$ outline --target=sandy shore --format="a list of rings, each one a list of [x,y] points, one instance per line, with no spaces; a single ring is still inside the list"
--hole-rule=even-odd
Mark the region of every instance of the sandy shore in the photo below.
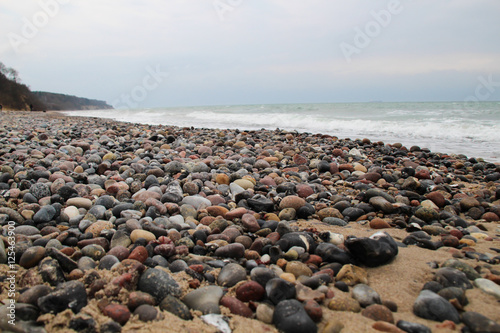
[[[13,176],[0,178],[0,183],[5,182],[0,203],[4,245],[8,248],[8,223],[18,212],[21,223],[39,228],[40,234],[16,235],[18,244],[48,244],[38,239],[58,239],[62,253],[77,264],[82,256],[82,247],[67,241],[73,234],[67,230],[82,228],[82,220],[88,219],[90,208],[79,207],[80,220],[62,214],[71,204],[56,191],[66,184],[75,188],[75,196],[87,199],[94,205],[99,197],[107,195],[119,202],[138,202],[135,195],[142,190],[147,175],[153,175],[163,193],[141,206],[139,224],[150,214],[151,219],[179,214],[182,203],[165,199],[168,177],[179,182],[185,197],[218,195],[225,200],[220,206],[230,212],[243,207],[260,222],[278,217],[292,232],[307,231],[315,235],[315,241],[320,244],[325,231],[344,236],[368,237],[382,229],[399,245],[397,255],[386,263],[372,268],[355,261],[367,273],[369,286],[380,295],[381,300],[394,302],[398,309],[392,313],[395,324],[400,320],[423,324],[434,332],[460,332],[465,323],[440,322],[417,317],[412,310],[425,283],[434,280],[436,272],[446,260],[454,258],[474,268],[481,276],[498,282],[500,277],[499,255],[494,249],[500,249],[499,193],[500,183],[496,175],[500,167],[484,161],[470,161],[451,155],[435,155],[426,151],[409,151],[403,147],[365,141],[354,142],[321,135],[306,136],[293,133],[270,131],[205,130],[130,124],[91,118],[67,117],[59,113],[2,112],[0,138],[0,176],[12,171]],[[95,332],[101,332],[110,319],[102,310],[106,304],[128,304],[130,294],[139,288],[134,284],[115,293],[97,292],[77,314],[67,309],[56,314],[39,313],[35,323],[25,323],[27,327],[44,327],[47,332],[72,332],[68,325],[75,316],[89,315],[95,322]],[[375,321],[358,312],[330,310],[331,298],[352,298],[352,285],[346,293],[335,287],[335,278],[326,285],[325,297],[318,301],[322,311],[321,319],[316,324],[318,332],[336,332],[340,326],[343,332],[378,332],[373,327]],[[217,328],[202,321],[200,311],[190,309],[195,319],[185,320],[156,306],[157,320],[145,323],[134,313],[122,326],[122,332],[216,332]],[[56,287],[39,276],[40,263],[51,256],[42,246],[40,258],[21,260],[23,253],[16,254],[16,300],[27,290],[39,284]],[[226,307],[220,306],[221,313],[225,315],[233,332],[278,332],[276,325],[258,319],[254,307],[265,300],[245,303],[253,312],[251,319],[233,313]],[[498,298],[474,287],[465,291],[469,303],[458,312],[477,312],[500,324],[500,304]],[[64,271],[64,281],[81,281],[89,294],[88,276],[92,271],[108,282],[125,273],[118,269],[84,269],[80,266],[73,271]],[[436,229],[417,227],[429,231],[431,243],[439,244],[435,250],[416,245],[402,245],[416,227],[412,223],[419,222]],[[107,221],[111,223],[110,231],[95,235],[110,244],[117,230],[123,230],[130,236],[131,230],[118,226],[122,217],[111,216],[110,208],[92,222]],[[216,284],[205,280],[197,287],[191,274],[170,273],[182,290],[181,298],[198,288]],[[218,216],[202,205],[192,219],[183,218],[197,228],[183,232],[192,236],[195,230],[210,228],[201,218]],[[364,197],[369,188],[384,192],[395,200],[387,210]],[[240,195],[246,202],[242,203],[223,193],[225,182],[215,177],[224,173],[231,184],[236,182],[246,193]],[[306,217],[300,216],[298,209],[281,205],[287,195],[314,208],[313,213]],[[259,211],[253,206],[244,206],[259,193],[275,203],[271,211]],[[34,219],[44,205],[54,205],[58,199],[61,211],[46,221]],[[218,215],[236,225],[242,236],[247,235],[255,242],[257,231],[237,218],[231,220],[224,215]],[[0,264],[2,278],[0,299],[9,300],[8,265]],[[328,207],[340,213],[337,218],[346,222],[344,226],[337,225],[319,212]],[[31,186],[36,183],[46,184],[52,191],[51,195],[38,197]],[[351,217],[337,205],[342,200],[351,208],[369,209]],[[78,184],[91,184],[92,171],[103,179],[101,189],[97,183],[79,192]],[[433,210],[438,218],[427,220],[415,212],[422,207]],[[223,288],[226,295],[235,296],[237,287],[250,280],[249,276],[234,286]],[[295,192],[280,192],[279,184],[294,183]],[[252,257],[246,247],[245,256],[234,260],[244,266]],[[443,246],[443,235],[455,236],[459,234],[450,246]],[[445,201],[438,204],[428,195],[438,191]],[[387,228],[374,229],[374,219],[385,221]],[[178,161],[182,167],[170,173],[171,161]],[[314,273],[329,263],[324,259],[320,266],[309,265]],[[161,214],[151,208],[159,203],[168,213]],[[37,198],[37,202],[25,202],[26,192]],[[464,198],[474,198],[478,202],[466,207]],[[144,269],[155,267],[150,255]],[[92,154],[99,155],[101,161],[90,163]],[[0,327],[5,331],[9,326],[0,317]],[[298,184],[308,185],[302,197]],[[133,189],[132,180],[139,182],[141,189]],[[216,277],[222,269],[216,268],[209,272]],[[337,244],[342,251],[350,251],[345,244]],[[467,227],[459,226],[456,218],[466,222]],[[30,170],[41,171],[37,179]],[[138,248],[132,241],[128,250]],[[414,170],[412,176],[406,175],[409,168]],[[194,242],[207,250],[206,244]],[[195,180],[204,175],[210,179]],[[266,253],[257,253],[260,260]],[[170,264],[175,257],[166,257]]]

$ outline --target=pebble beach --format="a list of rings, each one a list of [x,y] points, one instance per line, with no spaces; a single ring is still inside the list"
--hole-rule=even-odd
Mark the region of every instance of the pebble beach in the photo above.
[[[70,117],[54,112],[1,112],[0,143],[0,301],[0,332],[279,332],[296,333],[373,332],[500,332],[500,165],[470,156],[436,153],[422,147],[281,130],[209,129],[128,123],[89,117]]]

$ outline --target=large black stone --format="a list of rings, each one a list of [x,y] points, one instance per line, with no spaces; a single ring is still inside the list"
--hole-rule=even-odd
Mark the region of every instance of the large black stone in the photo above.
[[[83,307],[87,305],[87,295],[85,287],[83,283],[79,281],[71,281],[60,284],[57,288],[57,290],[45,296],[41,297],[38,301],[38,306],[43,313],[58,313],[70,308],[74,313],[78,313]]]
[[[296,300],[283,300],[276,307],[273,314],[273,324],[281,331],[285,333],[313,333],[317,332],[317,327],[313,320],[309,316],[300,302]]]
[[[374,267],[386,264],[392,260],[398,253],[398,248],[397,243],[393,240],[391,236],[383,232],[378,232],[369,237],[353,238],[347,239],[344,243],[345,245],[356,260],[369,267]]]

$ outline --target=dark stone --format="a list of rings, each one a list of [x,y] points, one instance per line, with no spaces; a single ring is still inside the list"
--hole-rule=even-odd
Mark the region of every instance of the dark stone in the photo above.
[[[441,284],[445,287],[458,287],[464,289],[472,289],[473,287],[471,283],[465,274],[461,271],[457,269],[450,267],[444,267],[435,272],[435,280]]]
[[[334,263],[335,262],[342,264],[342,265],[347,264],[354,264],[354,259],[347,252],[333,244],[329,243],[321,243],[316,247],[315,254],[320,256],[324,262]]]
[[[164,299],[167,295],[180,296],[181,292],[181,288],[173,278],[169,274],[162,270],[154,268],[150,268],[145,271],[141,276],[138,283],[138,288],[139,290],[150,294],[154,296],[157,301]]]
[[[265,287],[268,281],[272,279],[277,277],[276,273],[272,270],[268,268],[264,267],[255,267],[250,271],[251,280],[255,281],[262,285],[264,287]]]
[[[54,292],[42,297],[38,301],[38,306],[43,313],[58,313],[70,308],[74,313],[78,313],[83,307],[87,305],[87,295],[84,284],[79,281],[71,281],[60,284]]]
[[[273,201],[261,195],[257,195],[252,198],[248,198],[246,201],[250,208],[256,212],[272,212],[274,209],[274,205]]]
[[[282,251],[287,252],[292,246],[298,246],[304,248],[306,252],[314,253],[315,248],[316,244],[313,238],[308,234],[304,232],[292,232],[284,234],[276,244],[281,247]]]
[[[398,253],[398,248],[397,243],[393,240],[391,236],[383,232],[378,232],[369,237],[353,238],[347,239],[344,243],[345,245],[356,260],[369,267],[374,267],[386,264],[392,260]]]
[[[64,275],[58,262],[54,259],[47,257],[41,261],[38,266],[40,274],[44,282],[46,282],[53,286],[55,286],[65,281]]]
[[[418,323],[414,323],[402,320],[399,320],[396,324],[397,327],[406,332],[411,333],[432,333],[431,329],[430,329],[424,325]]]
[[[456,323],[460,323],[460,318],[457,310],[446,299],[431,291],[427,290],[423,290],[417,298],[414,304],[413,309],[414,314],[422,318],[441,322],[445,320],[450,320]]]
[[[175,315],[184,320],[191,320],[192,316],[190,312],[188,307],[181,301],[177,298],[171,295],[167,295],[161,302],[159,306],[161,310],[167,311]]]
[[[96,333],[97,331],[97,325],[96,321],[92,318],[87,316],[75,316],[75,317],[71,319],[69,324],[69,328],[74,330],[78,332],[87,333]]]
[[[472,333],[500,332],[500,325],[494,321],[478,313],[474,312],[466,312],[462,314],[462,320],[466,326],[470,329]]]
[[[267,296],[272,303],[277,304],[286,299],[291,299],[295,298],[296,290],[294,284],[280,278],[273,278],[267,282],[265,288]]]
[[[273,324],[281,331],[285,333],[313,333],[317,332],[317,326],[309,316],[300,302],[296,300],[284,300],[277,305],[273,314]]]

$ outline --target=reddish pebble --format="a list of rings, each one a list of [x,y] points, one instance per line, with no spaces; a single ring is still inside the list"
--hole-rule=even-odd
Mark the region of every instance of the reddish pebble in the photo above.
[[[264,287],[255,281],[248,281],[238,286],[236,290],[236,295],[237,299],[244,302],[253,301],[260,301],[263,297],[265,293]]]
[[[322,262],[322,258],[320,256],[312,254],[313,255],[310,255],[308,259],[305,263],[307,264],[311,264],[315,265],[319,267]]]
[[[390,224],[384,220],[379,218],[373,218],[375,219],[371,220],[369,224],[372,229],[380,229],[391,228]]]
[[[456,229],[451,229],[449,233],[453,236],[459,239],[461,239],[463,237],[463,233],[460,231]]]
[[[128,307],[129,309],[133,311],[134,310],[141,305],[146,304],[153,305],[153,307],[156,303],[155,298],[151,295],[147,293],[139,291],[134,291],[129,294]]]
[[[362,315],[368,318],[372,319],[376,321],[386,321],[384,322],[394,323],[394,318],[392,313],[386,306],[377,304],[373,304],[365,308],[361,313]]]
[[[189,287],[190,288],[195,289],[199,288],[200,284],[200,281],[197,279],[192,279],[191,281],[190,279],[188,283]]]
[[[426,195],[425,197],[430,200],[439,207],[444,207],[445,203],[445,199],[443,195],[439,192],[435,191]]]
[[[307,313],[312,320],[316,322],[320,322],[322,319],[323,314],[321,306],[314,300],[309,300],[304,303],[304,308]]]
[[[130,251],[126,248],[122,246],[117,246],[113,248],[108,252],[109,255],[113,255],[116,257],[121,261],[125,259],[130,255]]]
[[[68,256],[70,256],[74,254],[75,253],[75,249],[71,247],[65,247],[60,250],[60,252]]]
[[[241,301],[236,298],[229,296],[224,296],[220,301],[220,305],[227,307],[231,312],[231,313],[245,317],[249,318],[252,317],[253,313],[251,309],[245,304]]]
[[[373,329],[384,332],[395,333],[403,333],[406,332],[402,330],[393,324],[383,321],[376,321],[372,326]]]
[[[143,263],[145,262],[149,255],[147,249],[143,246],[139,246],[135,248],[129,256],[128,259],[133,259]]]
[[[120,324],[123,325],[128,321],[131,315],[130,311],[129,310],[126,306],[118,304],[111,304],[106,306],[103,310],[103,314],[109,317]]]
[[[410,205],[414,207],[420,206],[420,202],[417,200],[411,200]]]
[[[112,280],[112,284],[122,287],[123,287],[129,290],[133,288],[136,284],[138,281],[138,274],[129,273],[125,273],[117,277]]]
[[[484,213],[481,218],[487,221],[488,222],[500,221],[500,217],[496,214],[492,212],[486,212],[488,213]]]
[[[440,328],[454,330],[456,329],[456,325],[453,321],[449,320],[446,320],[441,323],[436,325],[437,328]]]
[[[457,237],[450,235],[443,235],[441,238],[441,240],[444,246],[456,248],[457,247],[460,245],[459,240]]]

